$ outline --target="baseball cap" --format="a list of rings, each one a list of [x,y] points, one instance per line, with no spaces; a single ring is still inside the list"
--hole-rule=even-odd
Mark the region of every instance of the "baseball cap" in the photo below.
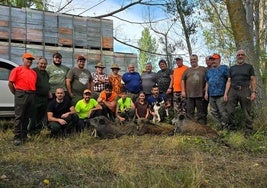
[[[221,58],[219,54],[215,53],[212,55],[213,60],[214,59],[220,59]]]
[[[86,58],[83,56],[79,56],[77,60],[84,60],[85,62]]]
[[[90,93],[91,94],[92,93],[91,90],[87,89],[85,89],[83,93],[84,94]]]
[[[182,60],[184,59],[180,56],[178,56],[174,59],[177,60]]]
[[[32,54],[28,53],[24,53],[22,56],[22,58],[29,59],[35,60],[33,59],[35,59]]]

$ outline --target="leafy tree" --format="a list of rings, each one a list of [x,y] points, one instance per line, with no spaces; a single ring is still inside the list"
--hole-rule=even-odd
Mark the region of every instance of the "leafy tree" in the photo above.
[[[211,53],[217,53],[221,54],[224,60],[223,64],[224,63],[228,64],[232,64],[234,60],[233,58],[233,54],[236,50],[236,48],[233,33],[230,22],[227,10],[225,4],[208,1],[201,1],[200,4],[201,9],[206,13],[204,14],[203,14],[201,18],[204,23],[201,26],[201,27],[203,31],[203,36],[205,40],[205,42],[208,48]]]
[[[138,42],[139,50],[139,60],[138,65],[139,63],[138,70],[140,72],[142,72],[145,68],[145,64],[148,63],[152,63],[152,65],[155,61],[155,57],[154,54],[157,50],[157,43],[155,38],[152,38],[151,34],[150,33],[149,28],[146,27],[142,32],[142,37],[140,38]],[[153,67],[155,67],[154,65]]]
[[[198,21],[194,19],[194,16],[193,16],[195,12],[194,8],[198,7],[197,6],[197,4],[192,1],[186,0],[168,0],[165,5],[167,13],[169,13],[175,16],[177,20],[178,19],[179,19],[181,24],[183,33],[185,38],[187,48],[189,55],[189,57],[192,53],[192,47],[191,43],[193,39],[192,35],[196,34],[196,29],[198,25]]]
[[[5,5],[19,7],[33,7],[39,10],[47,10],[47,8],[46,4],[47,0],[1,0],[0,3],[0,4]]]

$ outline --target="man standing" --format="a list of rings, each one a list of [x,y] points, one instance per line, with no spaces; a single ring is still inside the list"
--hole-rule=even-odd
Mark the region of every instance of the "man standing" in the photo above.
[[[33,69],[37,74],[36,92],[35,95],[35,101],[33,113],[29,127],[29,132],[32,136],[33,135],[39,134],[42,128],[43,121],[46,116],[46,112],[48,103],[49,91],[50,88],[49,83],[49,76],[47,72],[46,71],[47,63],[47,59],[43,57],[41,57],[38,62],[37,67],[33,68]]]
[[[144,92],[147,97],[151,95],[151,92],[152,88],[156,83],[156,73],[152,71],[152,67],[151,63],[147,63],[145,68],[147,69],[141,74],[142,83],[142,87]]]
[[[15,96],[15,114],[14,137],[14,142],[13,142],[15,146],[21,145],[27,138],[27,127],[29,122],[29,118],[32,116],[34,103],[34,97],[36,89],[37,73],[30,68],[34,59],[31,53],[25,53],[22,57],[22,65],[13,69],[10,74],[9,79],[8,85],[10,90]]]
[[[102,62],[100,62],[95,66],[96,70],[96,71],[92,73],[93,83],[94,84],[93,89],[93,98],[97,100],[101,91],[103,91],[105,88],[105,84],[109,83],[108,75],[105,73],[103,71],[105,67]]]
[[[173,105],[174,109],[178,114],[180,111],[184,111],[185,113],[186,107],[186,102],[184,97],[182,97],[181,92],[181,83],[183,74],[188,68],[187,66],[183,65],[183,58],[179,56],[180,57],[175,58],[177,66],[173,71]]]
[[[156,75],[156,78],[160,93],[164,93],[170,100],[172,98],[171,93],[172,95],[173,79],[173,71],[167,67],[167,65],[166,61],[162,59],[162,60],[159,61],[159,66],[161,70],[158,71]]]
[[[66,84],[69,96],[71,97],[73,103],[76,104],[79,100],[83,98],[83,91],[86,89],[93,89],[93,85],[91,73],[89,70],[85,69],[85,61],[86,61],[85,57],[81,56],[79,56],[77,60],[77,67],[73,67],[68,73],[67,75]]]
[[[62,55],[59,53],[57,52],[53,54],[53,63],[47,66],[47,72],[49,75],[50,93],[50,99],[54,98],[56,89],[60,87],[64,89],[65,95],[67,97],[69,97],[67,92],[66,83],[66,77],[69,70],[68,66],[62,65]]]
[[[118,65],[116,64],[114,64],[111,66],[112,72],[109,76],[109,81],[113,88],[113,91],[117,93],[119,95],[120,95],[122,87],[122,76],[118,73],[120,69]]]
[[[234,121],[235,108],[239,102],[244,113],[245,117],[246,130],[245,131],[245,136],[249,136],[253,131],[253,118],[251,112],[251,108],[252,102],[256,97],[256,80],[253,66],[247,63],[246,62],[246,55],[244,50],[238,50],[236,55],[237,59],[237,64],[231,67],[230,66],[230,71],[228,80],[226,86],[224,97],[225,100],[228,101],[227,106],[227,110],[229,117],[229,130],[235,130],[237,129],[236,125]]]
[[[212,68],[213,64],[213,60],[214,60],[213,56],[206,56],[205,60],[206,66],[207,64],[207,69],[208,69]]]
[[[65,129],[68,135],[69,134],[70,134],[72,129],[76,124],[78,121],[78,116],[75,111],[75,109],[73,105],[71,100],[68,98],[64,98],[65,94],[64,89],[62,88],[57,88],[56,91],[55,95],[56,97],[51,101],[50,102],[47,109],[48,125],[48,126],[51,130],[51,136],[53,137],[57,137],[61,131],[63,134]]]
[[[228,122],[228,118],[226,110],[226,103],[224,100],[224,95],[226,84],[228,77],[229,73],[229,69],[228,66],[220,64],[221,60],[221,58],[219,54],[213,54],[212,59],[213,57],[212,66],[207,72],[206,75],[206,82],[205,97],[206,101],[209,101],[210,105],[210,111],[212,116],[216,123],[220,125],[218,128],[221,129],[226,128]]]
[[[122,77],[122,79],[125,85],[125,87],[128,93],[128,95],[132,100],[134,103],[137,100],[138,94],[142,89],[141,82],[141,77],[139,73],[137,72],[135,72],[135,68],[133,64],[129,64],[128,67],[128,72],[124,73]]]
[[[190,57],[190,59],[191,67],[186,70],[183,75],[182,80],[182,96],[187,98],[186,109],[188,118],[193,119],[191,120],[195,119],[195,109],[197,109],[197,121],[201,124],[206,125],[207,121],[206,112],[204,108],[205,107],[204,100],[204,93],[206,81],[205,80],[206,68],[198,65],[198,56],[194,54],[193,53]]]

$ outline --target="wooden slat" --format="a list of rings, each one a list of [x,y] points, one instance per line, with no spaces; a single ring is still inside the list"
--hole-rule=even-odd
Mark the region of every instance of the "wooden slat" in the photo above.
[[[28,29],[27,32],[27,41],[36,42],[41,42],[39,43],[43,42],[43,34],[42,30],[32,29]]]
[[[104,48],[113,49],[113,37],[102,37],[102,47]]]
[[[13,27],[11,31],[11,36],[12,40],[18,40],[25,41],[26,39],[26,30],[23,28],[17,28]]]
[[[0,26],[3,27],[8,27],[9,26],[9,22],[7,21],[0,20]]]

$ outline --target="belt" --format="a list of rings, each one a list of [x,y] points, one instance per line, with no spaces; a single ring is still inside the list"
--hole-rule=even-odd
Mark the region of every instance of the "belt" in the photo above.
[[[241,91],[239,90],[247,89],[251,86],[248,85],[246,86],[232,86],[233,89],[237,90]]]
[[[15,90],[18,92],[30,94],[34,94],[35,92],[36,91],[28,90]]]

